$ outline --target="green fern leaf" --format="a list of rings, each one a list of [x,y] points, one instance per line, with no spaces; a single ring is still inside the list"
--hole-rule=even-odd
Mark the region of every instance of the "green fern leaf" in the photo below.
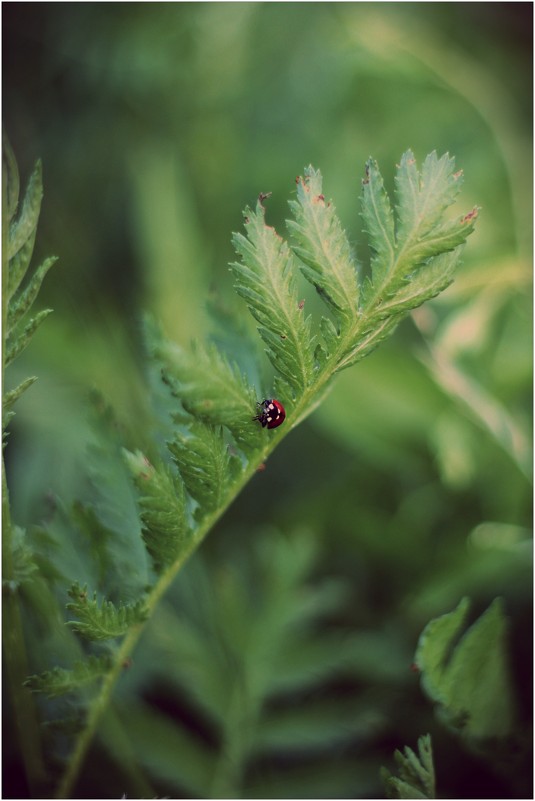
[[[293,249],[302,262],[302,271],[331,309],[342,328],[347,327],[357,314],[360,290],[354,261],[349,242],[338,218],[333,203],[325,200],[321,173],[310,166],[305,172],[304,178],[299,178],[297,182],[297,201],[289,201],[295,220],[287,220],[287,225],[297,242]]]
[[[369,238],[369,245],[372,253],[371,264],[371,272],[373,283],[380,284],[391,272],[394,266],[396,257],[396,243],[394,221],[391,205],[376,161],[370,158],[366,165],[366,176],[363,180],[363,192],[362,215]]]
[[[8,307],[7,329],[11,332],[29,310],[37,296],[43,281],[48,271],[57,260],[57,257],[49,257],[43,264],[38,267],[26,288],[16,296],[10,300]]]
[[[508,661],[506,632],[507,624],[501,599],[497,598],[472,626],[464,634],[454,647],[465,622],[470,603],[466,598],[461,600],[456,609],[431,621],[420,636],[415,661],[421,671],[423,688],[432,701],[437,704],[440,717],[445,724],[472,742],[480,742],[487,738],[506,738],[513,729],[515,717],[514,701]]]
[[[462,172],[454,172],[454,159],[445,154],[439,159],[434,151],[426,157],[420,174],[417,169],[416,160],[412,151],[408,150],[402,157],[396,180],[396,188],[398,199],[397,209],[399,224],[397,236],[398,246],[414,242],[427,236],[441,222],[443,213],[454,201],[462,185]]]
[[[477,214],[476,210],[454,221],[446,221],[443,214],[454,201],[462,185],[462,171],[454,172],[454,160],[446,154],[439,159],[433,152],[425,160],[420,175],[413,153],[409,151],[403,155],[396,177],[397,209],[398,224],[393,250],[392,226],[387,225],[389,215],[377,166],[371,159],[367,166],[367,176],[363,184],[363,216],[372,247],[377,252],[372,264],[372,280],[367,286],[365,301],[366,308],[378,303],[382,313],[382,304],[394,296],[419,269],[428,268],[427,260],[454,249],[464,242],[473,229]]]
[[[124,636],[132,626],[142,623],[148,617],[144,601],[138,601],[132,604],[120,604],[116,607],[111,601],[104,601],[99,605],[95,591],[92,599],[88,597],[87,587],[82,588],[76,581],[67,593],[72,600],[65,607],[79,619],[67,622],[72,630],[91,640],[101,641]]]
[[[410,747],[405,747],[403,753],[398,750],[393,754],[398,767],[399,777],[394,776],[384,767],[381,772],[388,798],[397,799],[432,799],[436,798],[435,783],[435,776],[430,735],[423,735],[418,740],[418,755]]]
[[[259,333],[267,346],[266,352],[274,367],[281,376],[286,387],[287,402],[291,401],[292,396],[300,394],[313,380],[315,373],[314,346],[310,318],[305,315],[302,306],[299,302],[292,273],[292,256],[287,244],[281,239],[274,229],[265,223],[265,209],[259,199],[255,211],[245,210],[245,224],[247,238],[240,234],[234,234],[233,241],[236,251],[241,258],[241,262],[234,262],[231,266],[236,279],[235,289],[246,301],[251,313],[260,325]]]
[[[87,660],[76,662],[72,669],[67,669],[56,667],[49,671],[30,676],[24,683],[33,693],[42,693],[51,698],[75,692],[103,677],[109,670],[111,666],[111,660],[109,656],[96,657],[92,655]]]
[[[443,253],[433,258],[423,271],[419,271],[397,291],[394,296],[383,301],[378,316],[382,318],[408,312],[441,293],[453,282],[455,273],[459,263],[461,254],[461,247],[455,250]]]
[[[363,216],[372,253],[371,276],[361,292],[357,272],[348,241],[331,203],[326,203],[320,174],[310,167],[298,181],[297,200],[290,203],[294,218],[287,223],[294,240],[294,251],[303,264],[302,270],[306,278],[312,282],[329,307],[333,319],[323,318],[319,326],[322,337],[315,354],[321,370],[332,374],[353,364],[368,354],[393,331],[402,315],[439,292],[451,282],[457,257],[440,258],[462,243],[473,229],[476,211],[454,222],[443,222],[444,211],[453,201],[461,183],[461,173],[453,173],[453,161],[446,156],[439,159],[433,153],[426,160],[420,177],[411,152],[407,152],[402,159],[397,178],[399,225],[396,233],[393,212],[376,163],[371,158],[367,163],[363,189]]]
[[[14,526],[12,533],[11,553],[12,567],[10,578],[3,580],[3,587],[7,590],[11,592],[15,591],[24,582],[31,580],[37,570],[37,565],[34,559],[34,553],[27,543],[25,530],[18,526]]]
[[[30,178],[19,217],[13,221],[10,227],[8,239],[8,259],[12,258],[34,234],[38,221],[43,194],[42,177],[42,164],[38,161]],[[10,272],[9,290],[11,296],[22,280],[24,273],[15,274]]]
[[[7,136],[4,135],[2,145],[3,166],[4,170],[6,191],[6,223],[11,223],[16,213],[19,199],[20,185],[20,181],[18,167],[14,153]]]
[[[38,378],[34,376],[28,378],[23,381],[14,389],[6,393],[3,400],[3,406],[4,412],[10,409],[18,399]]]
[[[36,237],[37,229],[34,229],[30,236],[15,255],[9,259],[8,280],[8,289],[7,298],[10,300],[17,291],[25,276],[29,267],[33,253]]]
[[[257,394],[235,366],[213,345],[208,344],[204,346],[195,343],[191,353],[162,341],[156,352],[164,365],[164,380],[168,383],[186,411],[201,422],[214,426],[224,426],[229,429],[238,443],[246,447],[254,447],[259,442],[259,433],[255,427],[251,426],[251,419],[255,412]]]
[[[186,508],[186,495],[182,481],[163,466],[157,470],[141,452],[132,453],[124,451],[126,462],[132,474],[139,493],[138,501],[143,525],[143,539],[158,572],[175,561],[182,555],[190,540],[192,533],[187,521]]]
[[[225,442],[222,429],[198,423],[190,427],[187,434],[177,432],[173,441],[168,443],[169,450],[177,466],[189,493],[199,503],[201,512],[217,509],[224,501],[230,479],[241,471],[241,461],[235,456],[231,456],[227,443]]]
[[[28,345],[37,329],[46,318],[52,311],[52,309],[45,309],[32,318],[20,334],[8,336],[5,360],[6,367],[13,362]]]

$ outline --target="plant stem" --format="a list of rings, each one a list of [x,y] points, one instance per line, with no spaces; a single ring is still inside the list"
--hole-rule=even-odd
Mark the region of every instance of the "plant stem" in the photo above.
[[[101,716],[108,704],[115,685],[123,669],[124,664],[134,649],[147,622],[150,618],[159,601],[171,584],[180,570],[218,520],[226,511],[245,485],[281,439],[281,435],[270,439],[254,462],[250,465],[231,489],[225,503],[222,507],[206,517],[196,534],[180,557],[160,576],[147,598],[147,620],[131,628],[121,643],[116,653],[113,667],[103,680],[99,694],[91,706],[85,727],[78,739],[66,770],[55,793],[55,798],[69,798],[73,789],[89,747],[96,732]]]
[[[42,788],[45,776],[41,750],[39,722],[33,697],[30,691],[23,686],[23,680],[27,677],[29,672],[24,640],[24,633],[17,589],[13,588],[4,593],[2,610],[4,641],[4,664],[12,715],[15,724],[16,734],[22,756],[30,797],[36,797],[40,795],[38,788]],[[3,459],[2,461],[2,540],[3,584],[9,587],[9,582],[13,577],[12,542],[12,533],[8,494]]]

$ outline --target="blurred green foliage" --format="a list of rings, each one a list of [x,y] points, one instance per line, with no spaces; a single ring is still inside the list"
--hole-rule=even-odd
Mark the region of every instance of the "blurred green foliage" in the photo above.
[[[343,587],[303,648],[316,679],[277,690],[274,655],[265,692],[255,695],[273,728],[257,729],[263,739],[240,764],[245,772],[235,784],[251,797],[371,797],[382,795],[378,767],[391,762],[392,751],[432,732],[438,794],[458,798],[530,796],[531,769],[522,761],[505,771],[467,752],[436,720],[409,667],[419,634],[430,618],[453,610],[464,595],[473,599],[474,619],[500,594],[507,617],[519,736],[526,753],[531,723],[531,319],[532,168],[531,3],[302,3],[4,4],[4,123],[25,178],[39,156],[43,158],[45,195],[37,237],[36,263],[49,252],[61,257],[42,289],[42,303],[56,310],[7,376],[8,390],[29,374],[40,378],[18,402],[6,455],[14,521],[32,530],[47,568],[80,583],[108,577],[109,566],[96,564],[83,505],[76,528],[64,510],[98,490],[103,517],[136,526],[131,492],[106,459],[93,459],[101,445],[88,421],[86,391],[96,386],[114,406],[125,446],[143,449],[162,432],[153,421],[141,342],[141,318],[148,309],[180,345],[209,331],[206,298],[231,305],[231,232],[241,227],[241,209],[269,190],[269,221],[281,228],[295,176],[310,162],[323,170],[326,194],[333,197],[360,260],[366,261],[357,200],[366,157],[376,158],[391,192],[395,159],[410,146],[420,160],[433,149],[450,152],[466,173],[462,204],[483,208],[455,284],[439,299],[415,313],[377,353],[340,377],[324,405],[283,444],[225,517],[171,591],[143,638],[86,765],[80,788],[96,797],[170,795],[188,797],[204,767],[198,743],[218,754],[222,737],[194,693],[201,666],[208,698],[248,653],[246,620],[266,596],[253,577],[272,566],[270,598],[284,577],[281,537],[298,542],[304,530],[314,557],[289,594],[289,610],[303,587]],[[48,622],[27,620],[33,672],[77,650],[59,625]],[[123,581],[136,590],[146,577],[130,574],[128,545],[115,541]],[[25,791],[18,781],[18,755],[7,748],[7,773],[14,798]],[[328,640],[347,640],[344,667],[325,659]],[[47,563],[51,523],[62,554],[60,564]],[[230,659],[221,675],[211,649]],[[307,712],[315,722],[302,736]],[[355,711],[349,723],[340,710]]]

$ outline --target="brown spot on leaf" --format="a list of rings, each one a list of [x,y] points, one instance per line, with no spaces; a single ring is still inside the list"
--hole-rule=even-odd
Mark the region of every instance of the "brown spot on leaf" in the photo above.
[[[461,219],[461,224],[466,224],[471,222],[475,219],[476,219],[478,215],[478,211],[477,207],[476,207],[463,217]]]

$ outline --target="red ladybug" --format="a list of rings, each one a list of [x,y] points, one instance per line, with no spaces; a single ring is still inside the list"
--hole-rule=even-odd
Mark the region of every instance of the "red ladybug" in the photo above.
[[[256,405],[262,409],[262,411],[252,419],[257,420],[263,425],[261,426],[270,429],[278,427],[285,419],[286,414],[283,405],[277,399],[266,399]]]

